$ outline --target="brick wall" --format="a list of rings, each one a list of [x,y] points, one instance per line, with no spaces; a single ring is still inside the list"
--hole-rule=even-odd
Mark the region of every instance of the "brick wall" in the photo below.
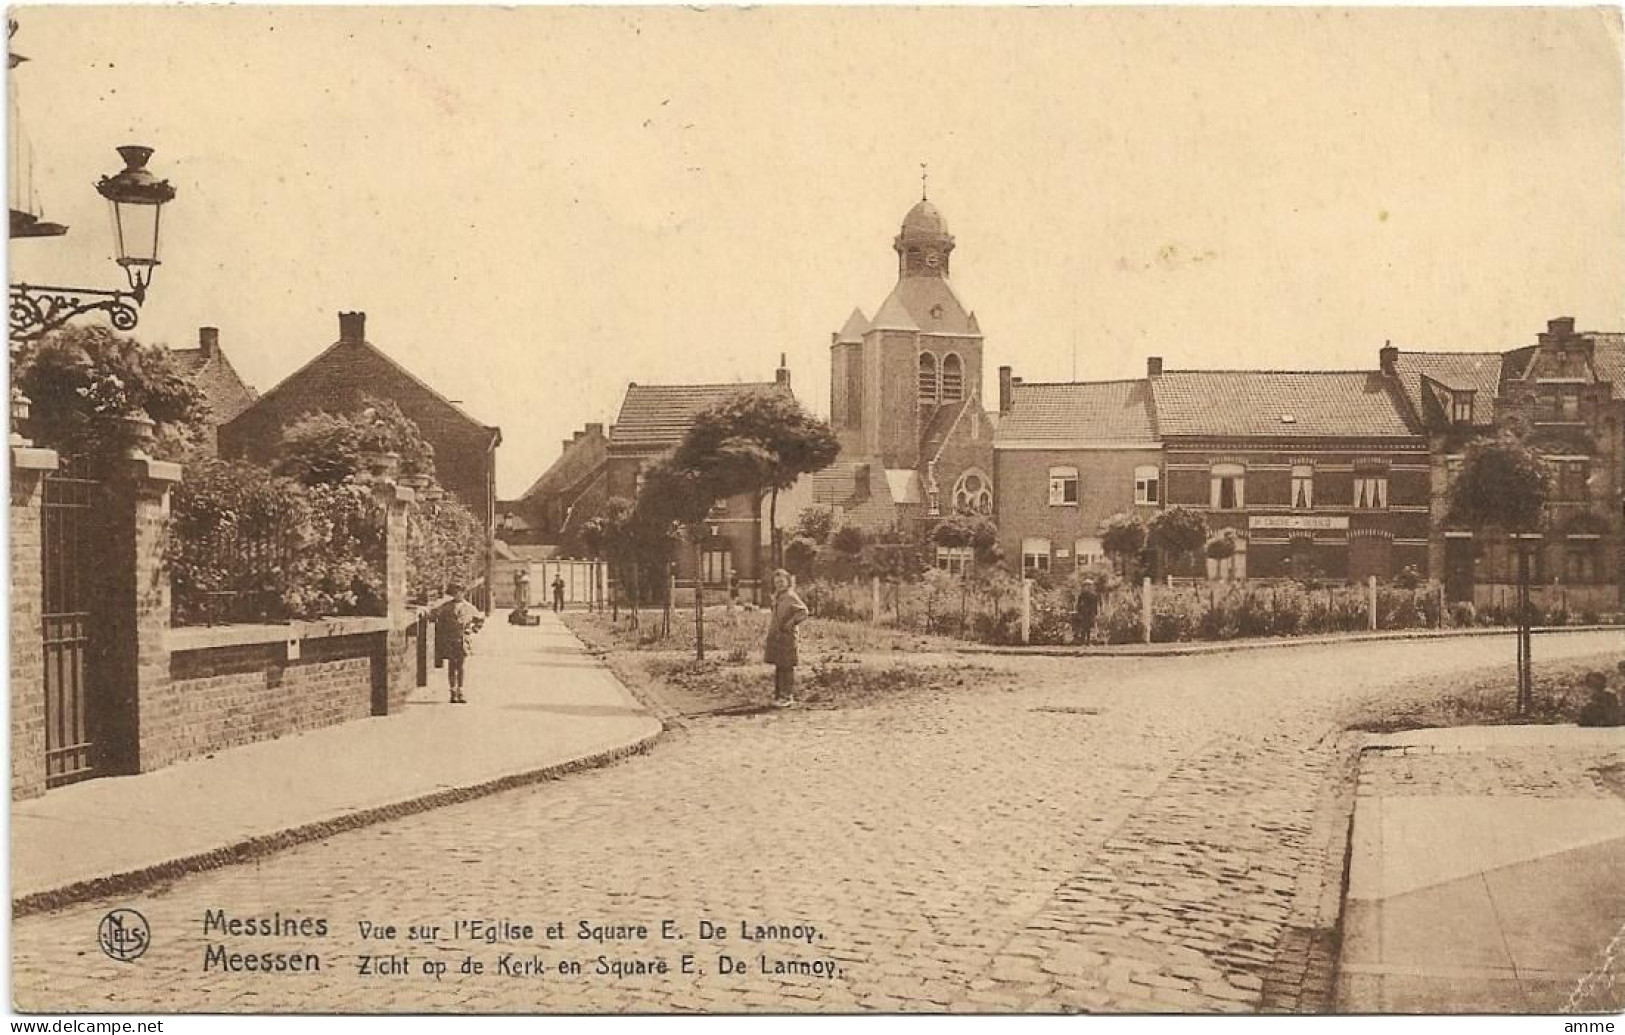
[[[41,542],[41,483],[44,470],[19,466],[14,450],[11,477],[9,528],[10,542],[10,682],[12,793],[14,800],[37,796],[45,792],[45,702],[41,624],[42,592]],[[54,454],[48,460],[54,467]]]
[[[1160,466],[1160,450],[1002,450],[996,451],[995,500],[1001,547],[1012,567],[1020,566],[1023,538],[1047,538],[1053,550],[1074,550],[1076,539],[1098,537],[1100,525],[1106,518],[1121,512],[1133,512],[1146,521],[1156,512],[1156,507],[1134,505],[1134,470],[1141,465]],[[1049,502],[1049,472],[1051,467],[1077,467],[1079,474],[1079,504],[1052,507]],[[1073,567],[1071,558],[1051,560],[1055,570],[1068,570]]]
[[[168,687],[173,725],[168,741],[169,756],[164,764],[239,745],[364,718],[373,714],[374,667],[384,665],[382,633],[304,640],[297,661],[286,660],[286,643],[276,642],[180,651],[169,656]]]

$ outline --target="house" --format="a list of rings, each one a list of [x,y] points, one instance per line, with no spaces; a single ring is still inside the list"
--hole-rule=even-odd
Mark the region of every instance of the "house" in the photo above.
[[[614,498],[636,500],[646,468],[681,443],[695,416],[737,394],[751,392],[791,392],[790,370],[781,365],[773,382],[723,384],[655,385],[629,384],[616,419],[610,430],[601,474],[584,475],[578,480],[590,487],[590,497],[575,504],[576,512],[589,513],[588,505]],[[735,574],[746,591],[753,593],[763,582],[763,570],[770,560],[766,553],[760,501],[748,493],[717,502],[706,522],[708,537],[696,550],[682,549],[676,552],[676,576],[680,582],[693,584],[697,577],[706,588],[726,588]]]
[[[171,359],[178,372],[201,391],[208,409],[205,430],[205,447],[210,455],[218,455],[218,429],[241,414],[258,398],[256,391],[242,379],[219,344],[219,330],[213,327],[200,327],[197,347],[188,349],[171,349]]]
[[[1449,517],[1450,490],[1471,442],[1502,433],[1514,435],[1540,454],[1551,472],[1553,489],[1539,543],[1529,557],[1535,601],[1545,607],[1560,602],[1577,611],[1609,612],[1624,607],[1622,502],[1625,498],[1625,333],[1576,332],[1573,317],[1551,319],[1534,344],[1505,351],[1467,352],[1410,351],[1387,345],[1379,352],[1382,372],[1399,390],[1413,420],[1425,431],[1429,448],[1431,500],[1430,567],[1444,583],[1447,599],[1485,605],[1510,603],[1517,581],[1516,551],[1503,533],[1454,526]]]
[[[365,313],[339,313],[340,337],[334,344],[263,395],[218,430],[220,455],[267,463],[274,453],[284,428],[307,414],[320,411],[343,413],[359,409],[366,396],[394,400],[434,449],[437,480],[449,494],[467,506],[481,523],[487,544],[486,576],[491,577],[490,543],[495,523],[495,459],[501,439],[500,429],[482,424],[365,339]]]
[[[498,504],[501,511],[500,534],[509,544],[548,544],[557,546],[562,556],[585,556],[582,528],[587,518],[600,511],[608,497],[606,480],[609,439],[603,423],[589,423],[563,441],[560,457],[515,500]]]
[[[1012,376],[1011,367],[1000,367],[999,423],[993,444],[998,526],[1003,555],[1029,575],[1078,572],[1107,562],[1100,540],[1100,524],[1117,513],[1133,513],[1147,521],[1161,504],[1162,448],[1155,431],[1149,382],[1145,379],[1086,383],[1030,384]]]

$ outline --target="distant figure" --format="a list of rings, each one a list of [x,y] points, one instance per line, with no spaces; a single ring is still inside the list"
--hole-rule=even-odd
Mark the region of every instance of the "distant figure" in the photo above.
[[[1099,612],[1100,598],[1093,580],[1085,578],[1077,596],[1073,619],[1075,643],[1088,646],[1092,640],[1092,632]]]
[[[527,565],[516,568],[513,576],[514,586],[514,609],[522,612],[527,610],[530,603],[530,585],[531,577]]]
[[[741,583],[737,572],[730,572],[728,582],[728,612],[732,613],[739,605],[740,588]]]
[[[783,568],[773,574],[774,595],[764,651],[764,660],[775,668],[774,704],[778,707],[787,707],[795,704],[794,689],[794,671],[798,661],[797,626],[808,617],[808,609],[794,589],[791,575]]]
[[[556,612],[562,612],[564,608],[566,586],[561,574],[556,576],[551,585],[553,594],[553,610]]]
[[[435,620],[437,647],[446,659],[451,703],[467,703],[464,693],[464,685],[466,658],[472,651],[472,636],[479,631],[483,623],[483,615],[465,599],[463,588],[459,585],[452,585],[446,589],[451,598],[436,611]]]

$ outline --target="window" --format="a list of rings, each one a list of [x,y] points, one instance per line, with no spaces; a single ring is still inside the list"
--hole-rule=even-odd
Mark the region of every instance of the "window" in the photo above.
[[[953,504],[956,512],[989,515],[993,512],[993,497],[990,479],[978,469],[972,468],[962,474],[956,483],[953,496]]]
[[[1589,461],[1585,459],[1564,459],[1551,462],[1554,485],[1554,499],[1562,501],[1583,501],[1589,499]]]
[[[1465,457],[1461,455],[1449,455],[1445,459],[1446,492],[1452,489],[1462,470]]]
[[[1107,561],[1102,545],[1102,539],[1095,537],[1078,539],[1075,543],[1075,563],[1078,568],[1100,565],[1104,565]]]
[[[930,352],[921,352],[919,359],[918,391],[920,402],[935,402],[938,397],[938,370],[936,356]]]
[[[1474,392],[1470,391],[1458,391],[1452,393],[1452,421],[1456,424],[1471,424],[1473,420]]]
[[[1054,506],[1076,506],[1079,501],[1079,478],[1077,469],[1072,467],[1052,467],[1049,471],[1049,505]]]
[[[1292,465],[1291,472],[1291,508],[1301,510],[1313,509],[1314,489],[1314,477],[1313,466],[1308,464]]]
[[[1570,541],[1565,545],[1563,579],[1567,584],[1589,584],[1597,581],[1597,572],[1598,542],[1593,540]]]
[[[1159,472],[1157,467],[1153,465],[1136,466],[1134,473],[1135,485],[1135,504],[1156,505],[1159,501]]]
[[[1245,505],[1245,495],[1244,491],[1245,471],[1241,464],[1216,464],[1211,468],[1210,499],[1211,508],[1217,510],[1231,510],[1242,509]]]
[[[1357,509],[1384,509],[1387,504],[1387,476],[1357,474],[1354,480],[1354,489],[1353,506]]]
[[[706,550],[701,553],[703,582],[709,586],[717,586],[726,585],[732,570],[731,553],[726,550]]]
[[[709,516],[714,517],[725,517],[728,513],[728,502],[726,498],[715,500],[709,509]]]
[[[956,547],[938,546],[936,550],[936,567],[951,574],[962,575],[969,569],[972,561],[972,548],[967,546]]]
[[[964,384],[964,375],[963,362],[957,354],[950,353],[942,360],[941,375],[941,396],[944,402],[958,401],[963,398]]]
[[[1029,538],[1022,541],[1022,568],[1024,575],[1031,576],[1046,573],[1050,570],[1051,557],[1050,540],[1040,538]]]
[[[1546,422],[1571,422],[1580,420],[1580,390],[1578,386],[1554,387],[1543,388],[1537,396],[1536,409],[1536,420]]]

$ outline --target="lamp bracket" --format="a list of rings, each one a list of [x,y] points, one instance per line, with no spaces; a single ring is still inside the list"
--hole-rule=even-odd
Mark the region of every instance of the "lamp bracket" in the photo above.
[[[138,323],[138,308],[144,299],[145,284],[129,291],[92,289],[41,285],[15,284],[9,286],[9,326],[11,341],[30,341],[61,327],[75,317],[99,310],[106,311],[113,327],[120,331],[131,331]]]

